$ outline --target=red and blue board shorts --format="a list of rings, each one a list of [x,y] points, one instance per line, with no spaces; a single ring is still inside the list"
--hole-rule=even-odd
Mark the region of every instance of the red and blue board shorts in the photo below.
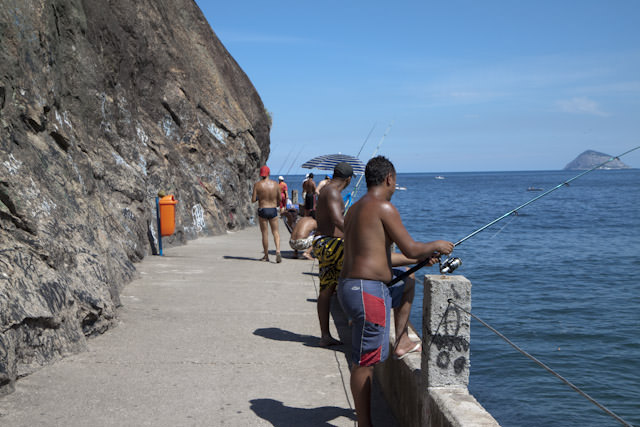
[[[400,305],[404,288],[404,282],[399,282],[388,288],[384,282],[371,280],[344,278],[340,278],[338,284],[338,298],[345,312],[352,320],[352,362],[360,366],[372,366],[387,359],[389,352],[390,310]],[[395,273],[403,271],[394,270]]]

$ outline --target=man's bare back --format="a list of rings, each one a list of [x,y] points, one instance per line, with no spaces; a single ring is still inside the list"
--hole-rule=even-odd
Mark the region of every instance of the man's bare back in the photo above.
[[[341,277],[366,279],[387,282],[392,278],[390,245],[395,242],[403,254],[409,258],[421,260],[444,253],[450,253],[453,249],[453,245],[449,242],[439,240],[434,242],[424,243],[414,241],[402,223],[399,212],[389,201],[395,189],[395,174],[388,177],[386,182],[378,187],[369,190],[363,197],[350,208],[346,215],[344,229],[345,239],[348,243],[345,247],[345,257]]]
[[[303,182],[303,192],[307,193],[312,194],[316,192],[316,185],[312,178],[309,178]]]
[[[340,180],[333,180],[323,188],[317,200],[316,217],[318,225],[316,234],[326,236],[343,237],[344,211],[344,203],[341,194],[342,188]]]
[[[308,238],[311,232],[317,228],[317,222],[311,217],[303,217],[298,220],[291,234],[291,239],[294,240],[304,239]]]
[[[252,202],[258,201],[259,205],[259,208],[273,208],[278,206],[280,199],[280,191],[278,183],[265,177],[264,179],[254,184],[252,199]]]

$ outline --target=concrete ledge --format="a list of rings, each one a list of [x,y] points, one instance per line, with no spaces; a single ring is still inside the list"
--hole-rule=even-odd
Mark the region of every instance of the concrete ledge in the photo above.
[[[381,388],[387,402],[391,408],[401,426],[421,426],[422,413],[425,402],[425,393],[421,392],[427,388],[422,385],[421,370],[421,353],[414,353],[401,360],[397,360],[390,357],[385,362],[375,366],[374,375]],[[390,330],[390,349],[392,349],[395,339],[394,328]],[[416,341],[420,339],[411,327],[409,333],[412,340]]]
[[[476,400],[468,391],[469,371],[470,316],[465,312],[471,311],[471,283],[461,276],[426,275],[424,285],[423,316],[423,328],[424,334],[422,354],[412,354],[402,360],[389,359],[375,368],[375,376],[388,403],[400,424],[404,426],[457,427],[488,426],[499,426],[496,421]],[[409,337],[415,341],[420,339],[412,325],[409,325]],[[395,341],[394,328],[390,330],[390,347]],[[456,305],[451,305],[450,301],[455,301]],[[465,307],[460,311],[457,306]]]
[[[423,383],[420,366],[421,360],[420,354],[414,354],[402,360],[395,360],[391,358],[375,367],[375,377],[381,388],[386,400],[394,413],[400,425],[410,427],[449,427],[500,426],[497,422],[477,401],[468,391],[465,387],[426,387]]]
[[[482,426],[492,427],[500,425],[497,422],[476,400],[473,396],[469,394],[467,388],[437,388],[428,388],[429,401],[428,412],[429,419],[426,425],[433,426],[453,427]]]

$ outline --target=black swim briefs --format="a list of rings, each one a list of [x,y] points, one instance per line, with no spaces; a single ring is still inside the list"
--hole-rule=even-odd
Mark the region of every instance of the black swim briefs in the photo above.
[[[277,208],[273,207],[275,208],[259,208],[258,211],[258,216],[265,219],[271,219],[276,217],[278,213]]]
[[[308,210],[312,210],[314,207],[314,194],[312,193],[306,193],[305,198],[305,205],[304,207]]]

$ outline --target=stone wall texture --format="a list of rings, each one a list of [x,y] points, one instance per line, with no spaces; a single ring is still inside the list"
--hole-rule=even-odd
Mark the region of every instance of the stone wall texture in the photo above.
[[[12,391],[16,379],[66,355],[85,349],[87,336],[101,333],[114,324],[121,288],[136,276],[135,263],[156,250],[158,232],[155,217],[155,196],[161,190],[176,197],[176,234],[162,241],[166,246],[251,225],[254,213],[250,202],[251,186],[269,154],[270,119],[254,86],[217,38],[193,0],[2,0],[0,11],[0,395]]]

